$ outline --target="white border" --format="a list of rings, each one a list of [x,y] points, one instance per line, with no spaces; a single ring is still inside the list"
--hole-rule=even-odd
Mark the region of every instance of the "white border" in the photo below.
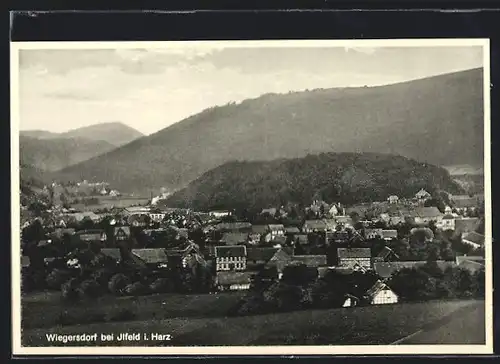
[[[491,199],[490,120],[490,39],[394,39],[392,40],[276,40],[254,41],[191,41],[157,42],[11,42],[11,179],[12,247],[11,251],[12,273],[12,349],[14,355],[163,355],[335,355],[436,354],[493,354],[492,245]],[[322,346],[281,346],[241,347],[237,346],[225,347],[57,347],[21,347],[20,286],[20,242],[19,179],[19,90],[18,80],[19,76],[19,49],[120,49],[198,48],[227,48],[300,47],[341,47],[354,48],[381,47],[436,47],[459,46],[482,46],[484,58],[484,141],[485,211],[485,245],[486,275],[485,280],[486,290],[485,299],[486,345],[394,345]]]

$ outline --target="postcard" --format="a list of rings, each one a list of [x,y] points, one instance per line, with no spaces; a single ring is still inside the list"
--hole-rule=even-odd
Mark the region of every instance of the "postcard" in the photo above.
[[[12,192],[12,216],[13,354],[53,355],[276,355],[467,354],[492,353],[492,252],[490,134],[490,62],[489,39],[396,39],[388,40],[298,40],[126,42],[11,42],[11,108]]]

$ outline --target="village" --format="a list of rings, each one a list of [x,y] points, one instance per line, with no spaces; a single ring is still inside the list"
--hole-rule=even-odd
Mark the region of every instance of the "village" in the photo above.
[[[96,212],[65,207],[59,202],[22,220],[22,247],[23,291],[61,290],[63,297],[96,296],[104,291],[117,295],[139,295],[168,292],[194,292],[212,294],[217,292],[251,290],[257,277],[279,282],[288,268],[298,267],[311,271],[313,278],[322,278],[329,272],[360,272],[374,274],[378,279],[362,295],[369,304],[397,303],[399,298],[386,281],[401,269],[415,268],[432,261],[444,270],[448,267],[459,267],[474,273],[484,268],[484,213],[482,195],[448,195],[444,204],[442,195],[436,196],[421,188],[411,199],[388,196],[386,201],[366,203],[350,206],[316,200],[298,213],[285,206],[264,208],[257,216],[242,218],[233,211],[225,210],[199,212],[186,209],[169,208],[165,203],[167,195],[153,197],[146,204],[126,207],[109,206]],[[346,294],[344,306],[354,305],[361,298]],[[106,186],[96,185],[95,189],[105,194]],[[23,205],[21,215],[26,216],[29,209]],[[117,198],[119,191],[107,189]]]

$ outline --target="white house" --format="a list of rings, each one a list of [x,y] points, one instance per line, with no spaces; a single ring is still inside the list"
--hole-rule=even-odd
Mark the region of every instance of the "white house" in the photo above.
[[[440,229],[445,230],[455,230],[455,216],[454,216],[450,214],[445,214],[441,220],[437,225]]]
[[[387,199],[390,204],[394,204],[398,203],[399,199],[398,196],[394,195],[392,195],[387,198],[389,199]]]
[[[372,305],[389,304],[393,304],[398,302],[398,297],[396,293],[389,288],[386,284],[379,280],[373,285],[373,287],[368,290],[366,295]]]

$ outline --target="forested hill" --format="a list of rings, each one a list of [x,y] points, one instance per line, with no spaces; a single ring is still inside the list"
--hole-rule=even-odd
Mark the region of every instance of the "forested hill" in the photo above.
[[[308,204],[317,198],[327,201],[348,204],[367,201],[383,201],[393,194],[403,197],[412,197],[421,187],[429,191],[444,190],[453,193],[461,192],[460,187],[454,183],[445,169],[398,156],[368,153],[323,153],[318,155],[310,155],[303,158],[284,160],[244,162],[237,161],[227,163],[206,173],[183,189],[173,194],[168,201],[169,206],[193,208],[197,210],[208,210],[216,208],[258,210],[266,207],[283,205],[287,203]]]
[[[438,165],[471,164],[483,165],[483,73],[481,68],[386,86],[320,89],[286,94],[269,94],[240,103],[211,108],[183,120],[156,133],[136,140],[122,147],[89,160],[66,168],[55,175],[55,179],[90,180],[107,181],[120,190],[136,192],[162,187],[181,188],[210,170],[232,160],[272,160],[282,158],[298,158],[324,152],[367,152],[395,154]]]

